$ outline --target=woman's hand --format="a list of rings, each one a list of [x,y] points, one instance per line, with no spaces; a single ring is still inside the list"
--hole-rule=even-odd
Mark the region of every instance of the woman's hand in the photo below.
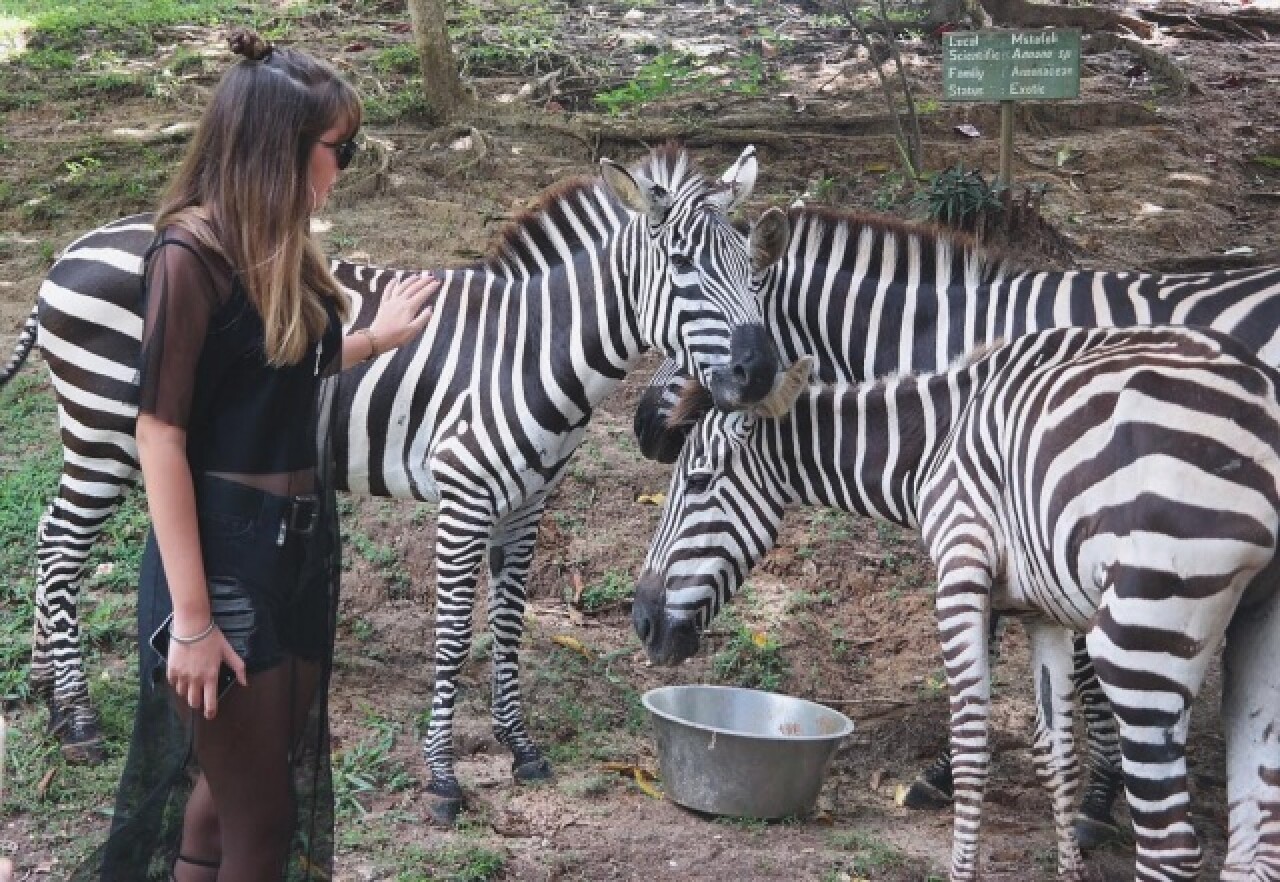
[[[183,643],[170,639],[166,676],[176,694],[195,711],[203,711],[204,718],[213,720],[217,712],[220,667],[224,663],[233,670],[240,685],[247,686],[247,677],[244,662],[232,648],[220,630],[215,626],[208,636],[193,643]]]
[[[419,334],[431,318],[434,299],[440,288],[442,282],[429,271],[424,273],[404,276],[392,283],[383,294],[376,314],[369,328],[377,342],[378,355],[407,343]]]

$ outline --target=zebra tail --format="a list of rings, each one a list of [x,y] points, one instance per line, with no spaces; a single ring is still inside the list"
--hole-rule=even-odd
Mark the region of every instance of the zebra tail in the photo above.
[[[19,335],[11,358],[0,373],[0,387],[6,385],[18,372],[24,364],[35,345],[37,339],[38,323],[38,305],[32,309]]]

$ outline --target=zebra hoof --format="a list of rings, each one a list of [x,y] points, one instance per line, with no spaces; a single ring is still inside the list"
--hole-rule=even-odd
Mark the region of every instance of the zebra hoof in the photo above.
[[[100,729],[92,711],[81,711],[79,721],[76,708],[59,708],[50,704],[50,713],[47,731],[60,742],[60,752],[67,763],[75,765],[97,765],[106,760],[106,753]]]
[[[1124,834],[1118,825],[1111,819],[1099,819],[1081,814],[1076,816],[1073,823],[1073,830],[1078,845],[1081,851],[1086,853],[1100,848],[1109,844],[1123,842],[1125,838]]]
[[[427,811],[432,821],[439,826],[448,827],[455,827],[464,804],[462,799],[433,796],[429,795],[426,801]]]
[[[952,802],[952,796],[920,777],[914,780],[906,790],[901,799],[900,804],[904,807],[915,810],[938,810],[949,806]]]
[[[551,764],[545,758],[537,757],[531,760],[513,763],[513,776],[517,782],[526,783],[551,779],[553,775]]]

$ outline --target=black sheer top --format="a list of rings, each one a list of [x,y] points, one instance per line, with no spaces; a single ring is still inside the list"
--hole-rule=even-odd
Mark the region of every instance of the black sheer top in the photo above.
[[[221,256],[212,253],[179,227],[164,229],[147,253],[145,267],[146,310],[140,371],[140,411],[187,431],[187,453],[193,474],[214,474],[277,493],[309,491],[316,460],[316,440],[311,435],[318,381],[340,369],[341,330],[333,305],[325,303],[330,322],[311,354],[292,365],[274,368],[265,361],[263,323],[239,279]]]

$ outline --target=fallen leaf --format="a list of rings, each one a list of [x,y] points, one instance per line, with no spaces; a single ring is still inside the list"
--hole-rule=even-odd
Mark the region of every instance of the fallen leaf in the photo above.
[[[585,589],[585,583],[580,573],[574,572],[571,577],[573,588],[572,604],[576,605],[580,604],[582,595]]]
[[[660,506],[665,502],[665,493],[659,492],[639,495],[634,499],[637,504],[644,504]]]
[[[1069,147],[1061,147],[1056,154],[1056,165],[1060,168],[1067,164],[1077,159],[1082,155],[1082,151]]]
[[[981,137],[981,131],[976,127],[970,124],[962,124],[954,126],[954,131],[970,138],[977,138]]]
[[[594,659],[593,653],[583,644],[577,639],[571,636],[565,635],[554,635],[551,639],[552,642],[572,651],[579,653],[589,661]]]
[[[753,631],[751,637],[753,644],[757,647],[763,649],[767,647],[770,640],[764,631]]]
[[[615,762],[604,762],[600,767],[606,771],[614,772],[631,779],[646,793],[656,799],[663,799],[663,794],[651,783],[658,780],[656,775],[643,767],[631,763]]]
[[[346,45],[343,51],[348,52],[358,52],[363,51],[368,48],[367,44],[362,42],[357,41]]]
[[[877,162],[879,163],[870,163],[864,166],[864,172],[874,174],[879,174],[886,173],[891,169],[888,163]]]

